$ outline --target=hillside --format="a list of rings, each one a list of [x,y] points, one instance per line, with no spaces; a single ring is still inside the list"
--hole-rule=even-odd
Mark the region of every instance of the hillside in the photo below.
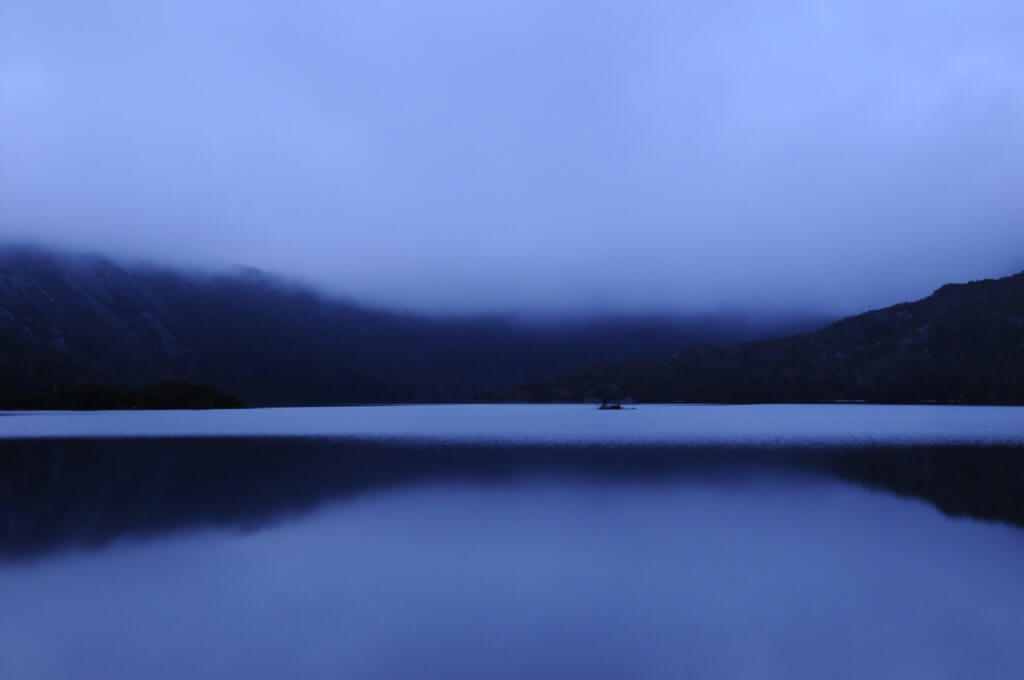
[[[887,403],[919,403],[1024,404],[1024,273],[1004,278],[946,285],[927,298],[843,319],[817,331],[769,341],[747,342],[728,347],[691,346],[656,361],[607,362],[565,372],[553,381],[533,384],[508,397],[543,401],[626,396],[645,402],[717,402],[724,403],[865,401]]]
[[[440,318],[386,312],[335,299],[251,269],[216,275],[199,275],[154,268],[121,266],[105,258],[60,254],[35,248],[0,247],[0,406],[37,402],[23,397],[45,393],[63,393],[85,383],[129,389],[170,381],[212,385],[250,405],[271,405],[461,401],[548,377],[570,366],[603,361],[655,358],[689,342],[724,343],[786,332],[802,325],[799,321],[756,323],[738,316],[706,316],[681,319],[647,318],[612,318],[542,323],[478,317]]]

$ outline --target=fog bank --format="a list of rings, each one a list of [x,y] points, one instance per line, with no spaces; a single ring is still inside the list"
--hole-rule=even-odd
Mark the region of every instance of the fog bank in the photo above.
[[[152,6],[116,0],[93,7],[61,0],[12,0],[0,8],[0,236],[180,263],[243,263],[291,275],[368,302],[430,310],[687,310],[727,305],[859,311],[925,295],[942,283],[1005,275],[1024,268],[1022,180],[1024,95],[1024,7],[1000,1],[844,0],[771,7],[749,0],[702,4],[642,0],[638,3],[441,2],[420,6],[397,3],[182,2]]]

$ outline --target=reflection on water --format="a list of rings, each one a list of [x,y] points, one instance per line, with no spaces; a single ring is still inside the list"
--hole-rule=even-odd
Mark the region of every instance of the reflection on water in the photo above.
[[[121,536],[137,536],[193,527],[228,526],[250,529],[313,508],[326,501],[428,482],[547,480],[638,482],[664,484],[676,481],[743,477],[766,473],[841,479],[928,500],[950,515],[989,519],[1024,526],[1024,448],[1009,446],[874,446],[846,447],[751,445],[721,446],[693,445],[497,444],[297,438],[164,438],[160,439],[0,440],[0,558],[31,557],[70,547],[102,545]]]
[[[0,678],[425,678],[1004,678],[1024,675],[1024,578],[1024,534],[1014,527],[949,519],[926,503],[811,475],[752,468],[742,474],[676,475],[667,480],[558,476],[425,481],[347,496],[249,533],[219,528],[179,530],[158,538],[119,540],[100,550],[63,552],[0,564]]]
[[[872,425],[858,435],[852,419],[839,436],[821,442],[806,433],[829,430],[829,422],[802,419],[803,408],[756,413],[789,413],[791,438],[758,440],[770,425],[745,421],[747,437],[719,423],[703,428],[722,436],[681,436],[670,415],[700,412],[665,408],[650,416],[676,439],[646,437],[475,441],[384,440],[380,437],[163,437],[74,439],[0,438],[0,678],[41,680],[71,678],[313,678],[1024,678],[1024,531],[1024,449],[1015,439],[992,437],[985,446],[931,433],[934,410],[870,411]],[[952,412],[1003,434],[1021,429],[1002,411]],[[897,437],[905,413],[918,414],[913,436]],[[747,411],[710,410],[727,420]],[[216,430],[219,420],[204,414],[201,425]],[[65,416],[69,425],[104,422]],[[383,421],[363,428],[379,435]]]

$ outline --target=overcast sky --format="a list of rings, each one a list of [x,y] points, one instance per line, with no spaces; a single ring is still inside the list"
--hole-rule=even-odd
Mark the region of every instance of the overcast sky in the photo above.
[[[722,1],[378,0],[359,2],[5,0],[0,6],[0,234],[101,251],[182,262],[246,264],[294,275],[361,299],[428,309],[694,309],[721,305],[825,308],[851,312],[925,295],[943,282],[1004,275],[1024,268],[1024,6],[1019,0],[934,0]]]

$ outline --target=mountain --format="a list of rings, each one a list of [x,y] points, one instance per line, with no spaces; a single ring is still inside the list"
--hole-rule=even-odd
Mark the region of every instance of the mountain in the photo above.
[[[606,362],[566,371],[552,381],[532,384],[507,397],[544,401],[631,397],[642,402],[718,402],[722,403],[863,401],[889,403],[919,403],[1024,404],[1024,272],[1010,277],[943,286],[927,298],[843,319],[819,330],[780,339],[743,343],[728,347],[689,346],[654,362],[641,360]]]
[[[87,383],[130,390],[166,381],[211,385],[252,405],[280,405],[463,401],[546,378],[573,365],[629,359],[652,359],[693,341],[715,344],[780,334],[809,326],[806,319],[761,322],[736,314],[706,315],[687,318],[612,318],[533,322],[495,317],[436,317],[388,312],[343,301],[250,268],[214,275],[118,264],[103,257],[64,254],[33,247],[0,247],[0,406],[39,402],[39,394],[96,393]]]

